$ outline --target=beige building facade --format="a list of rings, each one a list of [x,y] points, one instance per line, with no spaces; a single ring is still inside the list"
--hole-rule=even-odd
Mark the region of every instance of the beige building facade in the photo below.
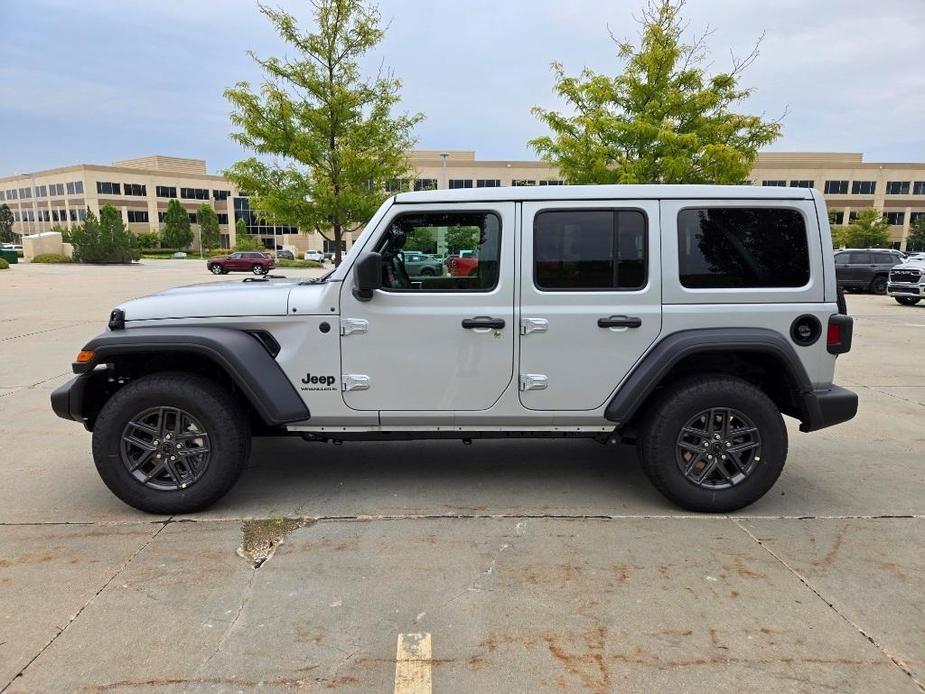
[[[14,233],[27,234],[50,230],[55,224],[66,227],[81,221],[88,208],[96,214],[107,203],[116,207],[133,233],[159,230],[169,200],[176,197],[189,212],[196,235],[195,211],[205,201],[218,213],[224,243],[229,247],[235,244],[235,220],[244,218],[249,233],[259,236],[266,247],[288,248],[297,252],[309,249],[332,251],[332,244],[317,233],[298,234],[296,228],[267,225],[250,209],[248,201],[229,180],[207,173],[204,160],[153,156],[114,162],[111,167],[85,164],[0,178],[0,203],[9,205],[14,215]],[[837,224],[848,224],[858,211],[872,206],[882,211],[889,221],[893,246],[905,249],[910,226],[925,214],[925,163],[867,163],[859,153],[774,153],[761,153],[749,181],[753,185],[814,187],[822,191]],[[555,168],[537,161],[478,160],[474,151],[415,150],[410,155],[416,179],[389,182],[389,191],[563,184]],[[354,239],[348,237],[345,244],[348,250]]]

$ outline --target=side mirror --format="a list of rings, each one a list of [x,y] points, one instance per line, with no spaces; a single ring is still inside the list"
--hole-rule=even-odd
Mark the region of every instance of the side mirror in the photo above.
[[[370,301],[373,297],[374,291],[382,287],[382,255],[377,252],[367,252],[360,255],[354,266],[354,286],[352,292],[355,298],[360,301]]]

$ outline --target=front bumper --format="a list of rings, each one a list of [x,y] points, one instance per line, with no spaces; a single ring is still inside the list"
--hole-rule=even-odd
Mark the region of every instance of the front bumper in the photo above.
[[[77,376],[55,389],[51,395],[51,405],[54,412],[59,417],[80,422],[85,422],[84,411],[84,397],[86,386],[90,378],[89,372]]]
[[[856,415],[858,408],[858,396],[854,392],[838,386],[833,385],[828,388],[814,390],[803,395],[803,401],[805,416],[800,425],[800,431],[809,432],[842,423],[851,419]]]
[[[887,287],[887,291],[890,296],[913,297],[920,298],[925,297],[925,285],[920,284],[898,283],[889,282]]]

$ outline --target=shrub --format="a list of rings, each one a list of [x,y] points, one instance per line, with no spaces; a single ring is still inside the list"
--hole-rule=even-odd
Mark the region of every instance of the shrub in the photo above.
[[[317,261],[307,260],[299,260],[277,259],[276,263],[278,267],[299,268],[320,268],[324,266]]]
[[[236,242],[234,248],[235,251],[260,251],[265,250],[259,238],[247,233],[236,235]]]
[[[136,244],[139,249],[155,249],[159,248],[161,239],[159,234],[156,232],[147,232],[136,235]]]
[[[72,263],[73,262],[72,258],[62,254],[52,253],[37,254],[32,260],[33,263],[58,264]]]
[[[134,246],[136,238],[127,229],[118,210],[107,204],[101,210],[99,220],[88,210],[84,223],[71,230],[71,242],[73,246],[74,260],[78,262],[103,264],[118,263],[129,263],[134,259],[138,259],[140,255]]]
[[[1,258],[0,259],[0,270],[9,269],[9,263],[5,259]]]

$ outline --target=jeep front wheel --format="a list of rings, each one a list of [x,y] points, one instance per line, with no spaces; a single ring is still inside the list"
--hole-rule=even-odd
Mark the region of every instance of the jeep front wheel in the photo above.
[[[900,304],[906,306],[913,306],[919,303],[921,299],[913,297],[907,297],[897,296],[893,298]]]
[[[122,501],[142,511],[165,514],[189,513],[203,509],[221,498],[234,484],[241,474],[250,451],[250,434],[248,421],[241,407],[231,394],[209,379],[186,373],[159,373],[140,378],[117,391],[102,408],[93,431],[92,448],[96,467],[105,484]]]
[[[639,453],[644,472],[660,492],[674,503],[688,510],[700,512],[731,512],[755,502],[771,488],[781,473],[786,458],[788,442],[786,427],[778,409],[766,394],[750,383],[730,376],[712,375],[685,379],[669,387],[650,411],[639,441]]]

